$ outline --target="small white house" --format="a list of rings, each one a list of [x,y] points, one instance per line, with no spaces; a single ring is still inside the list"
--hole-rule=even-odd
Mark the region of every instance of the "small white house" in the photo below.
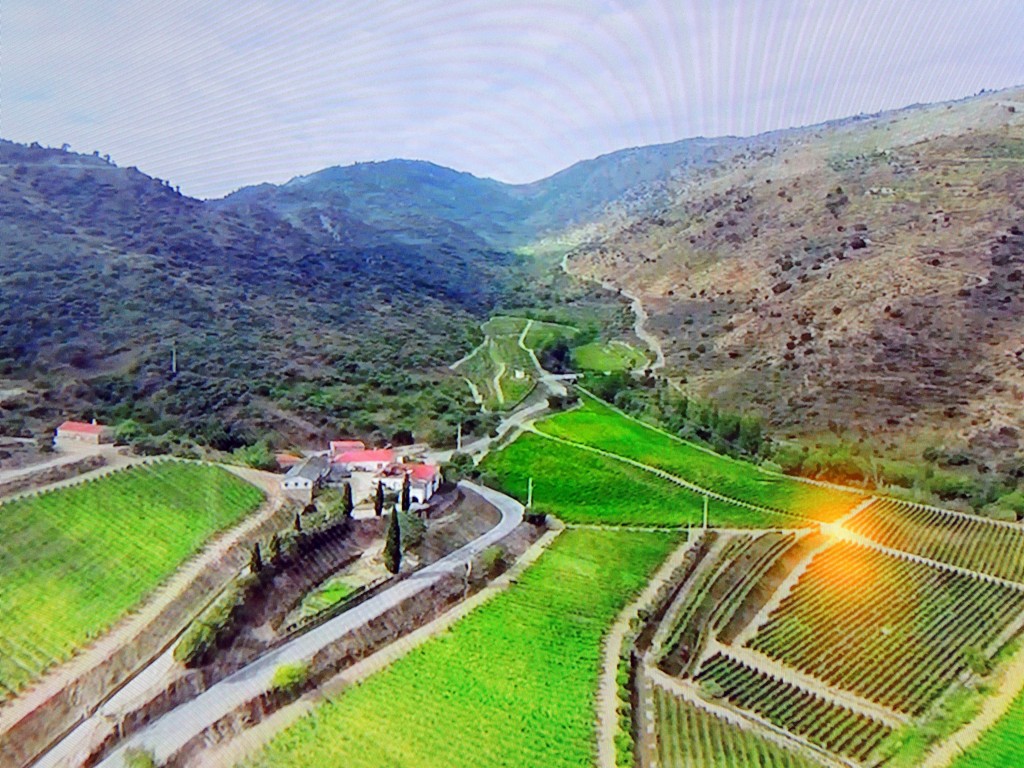
[[[306,503],[310,503],[318,490],[322,486],[330,471],[329,463],[326,456],[321,455],[311,457],[292,466],[282,480],[282,489],[285,495]]]
[[[95,419],[90,422],[65,421],[55,429],[54,446],[58,448],[71,448],[114,442],[114,432],[111,427],[100,424]]]
[[[400,493],[406,477],[410,479],[410,500],[414,503],[427,503],[440,486],[441,480],[440,469],[435,465],[415,463],[405,463],[403,464],[392,464],[380,472],[377,477],[387,492]]]

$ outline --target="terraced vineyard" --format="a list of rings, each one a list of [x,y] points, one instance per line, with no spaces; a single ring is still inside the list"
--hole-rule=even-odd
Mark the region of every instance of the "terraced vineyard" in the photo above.
[[[525,502],[529,477],[534,477],[534,507],[538,510],[556,515],[565,522],[578,524],[649,525],[677,527],[702,524],[703,496],[652,474],[614,459],[552,441],[536,434],[526,433],[499,452],[489,454],[481,465],[503,491]],[[710,525],[726,527],[764,527],[793,526],[797,521],[792,518],[753,510],[713,499],[709,504]]]
[[[163,461],[124,470],[73,487],[11,501],[0,508],[0,701],[10,697],[54,664],[64,660],[110,626],[200,548],[209,537],[255,509],[264,498],[261,491],[219,467]]]
[[[694,576],[692,586],[683,597],[677,609],[673,609],[673,628],[664,645],[666,651],[660,665],[669,674],[682,675],[687,673],[701,653],[707,639],[724,628],[755,582],[794,541],[794,534],[766,533],[756,538],[752,535],[731,536],[717,552],[703,563]]]
[[[662,470],[699,486],[738,500],[818,521],[831,522],[844,515],[864,499],[863,495],[833,489],[763,472],[753,465],[716,454],[628,418],[611,407],[591,397],[584,397],[583,407],[548,418],[537,425],[540,431],[563,439],[597,448]]]
[[[596,753],[594,704],[601,664],[601,640],[618,613],[677,543],[676,537],[662,533],[568,530],[509,589],[394,664],[320,707],[276,737],[249,765],[270,768],[314,767],[342,765],[352,768],[399,766],[403,768],[563,768],[593,765]]]
[[[858,761],[864,761],[891,732],[890,728],[880,721],[827,700],[721,654],[717,654],[703,664],[697,682],[715,684],[723,696],[734,706],[751,711],[780,727],[826,749]]]
[[[918,715],[967,668],[967,653],[979,653],[1024,610],[1024,592],[1003,585],[884,554],[870,548],[845,542],[834,545],[815,557],[792,591],[748,645],[776,659],[897,711]]]
[[[484,323],[482,327],[486,340],[470,355],[454,366],[455,371],[473,383],[489,410],[506,410],[512,408],[524,399],[536,385],[539,372],[530,351],[560,336],[571,337],[578,332],[569,326],[530,320],[518,317],[496,316]],[[526,350],[520,345],[521,337]]]
[[[784,748],[745,729],[716,716],[697,706],[655,685],[654,692],[654,703],[657,738],[657,763],[660,768],[821,768],[820,763],[799,753]]]
[[[1024,583],[1024,528],[893,500],[879,499],[846,523],[848,529],[885,546],[1005,579]]]

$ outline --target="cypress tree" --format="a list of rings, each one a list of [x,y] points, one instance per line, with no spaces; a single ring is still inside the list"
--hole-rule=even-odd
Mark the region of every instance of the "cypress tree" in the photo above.
[[[409,474],[407,473],[404,478],[401,493],[401,508],[403,512],[408,512],[411,504],[410,489],[410,483]]]
[[[253,546],[251,551],[249,567],[251,573],[256,574],[260,573],[263,568],[263,564],[259,542],[256,542]]]
[[[343,487],[342,502],[342,511],[345,518],[351,518],[354,507],[352,487],[350,483],[346,482]]]
[[[381,481],[378,481],[374,502],[375,514],[379,517],[382,515],[384,506],[384,489]]]
[[[281,564],[282,551],[281,550],[281,539],[278,533],[276,531],[270,539],[268,547],[268,552],[270,564],[275,567]]]
[[[398,515],[396,511],[391,513],[384,552],[384,562],[388,571],[393,574],[397,574],[400,569],[402,556],[401,549],[401,536]]]
[[[302,524],[300,514],[296,513],[294,520],[294,529],[297,533],[302,531]]]

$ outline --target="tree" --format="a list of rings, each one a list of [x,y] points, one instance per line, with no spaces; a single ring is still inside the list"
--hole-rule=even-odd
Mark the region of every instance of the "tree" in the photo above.
[[[400,526],[397,512],[392,512],[387,533],[386,542],[384,552],[384,560],[385,566],[390,573],[396,574],[400,571],[402,555],[401,548],[401,537]]]
[[[344,518],[348,519],[352,517],[354,506],[352,488],[350,482],[345,482],[343,486],[342,497],[342,510]]]
[[[406,473],[403,482],[401,493],[401,508],[403,512],[408,512],[411,504],[411,491],[409,475],[410,474]]]
[[[276,567],[280,565],[282,556],[281,537],[276,531],[271,537],[268,546],[269,561],[271,565]]]
[[[256,542],[253,546],[251,551],[249,568],[251,573],[256,574],[260,573],[263,569],[263,564],[259,542]]]
[[[302,524],[300,514],[296,513],[294,520],[294,529],[297,533],[302,531]]]
[[[378,481],[374,502],[375,515],[379,517],[382,515],[384,506],[384,489],[381,481]]]

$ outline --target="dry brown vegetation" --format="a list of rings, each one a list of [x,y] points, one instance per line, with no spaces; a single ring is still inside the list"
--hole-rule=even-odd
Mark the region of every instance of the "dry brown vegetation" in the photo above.
[[[611,211],[570,255],[568,269],[639,294],[651,317],[649,326],[664,342],[669,372],[696,394],[735,408],[756,407],[782,432],[806,437],[832,433],[877,440],[887,446],[945,444],[997,461],[1019,450],[1020,413],[1024,387],[1024,90],[1019,89],[752,138],[728,160],[673,182],[670,203],[638,218]]]

